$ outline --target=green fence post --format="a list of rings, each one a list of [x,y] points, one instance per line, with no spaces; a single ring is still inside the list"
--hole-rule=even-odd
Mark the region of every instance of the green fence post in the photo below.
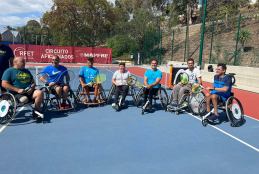
[[[70,29],[70,46],[72,46],[72,31]]]
[[[171,62],[173,59],[173,53],[174,41],[174,31],[173,29],[173,34],[172,47],[172,51]]]
[[[236,43],[236,47],[234,61],[234,67],[236,63],[236,58],[238,45],[239,37],[240,26],[241,16],[241,12],[239,18],[238,30]]]
[[[186,52],[186,48],[187,40],[188,26],[186,28],[186,33],[185,46],[184,57],[184,61],[185,63]]]
[[[211,43],[210,56],[209,63],[211,63],[211,59],[212,51],[213,41],[214,27],[214,19],[213,22],[212,35]]]
[[[91,33],[91,48],[93,46],[92,35],[92,30]]]
[[[158,30],[159,32],[158,36],[159,36],[159,40],[158,39],[157,60],[159,60],[160,56],[159,57],[160,49],[159,49],[160,48],[160,30]],[[159,62],[159,61],[158,62]]]
[[[162,49],[162,29],[161,31],[161,41],[160,54],[160,66],[161,64],[161,59],[162,55],[161,57]]]
[[[49,44],[49,27],[48,29],[48,46]]]
[[[111,33],[111,49],[112,47],[112,31]]]
[[[135,59],[134,48],[134,44],[135,34],[133,34],[133,63],[135,66]]]
[[[152,32],[149,34],[151,34],[150,37],[151,35],[150,46],[150,59],[149,63],[151,63],[151,59],[152,51],[152,40],[153,42],[152,36]]]
[[[203,47],[204,37],[205,22],[206,15],[207,1],[208,0],[205,0],[204,10],[203,19],[202,29],[201,38],[200,50],[199,61],[199,66],[201,66],[202,60]]]
[[[26,44],[26,40],[25,37],[26,37],[25,30],[25,26],[24,28],[24,44]]]
[[[144,33],[144,42],[143,49],[142,60],[142,64],[144,64],[144,59],[145,47],[145,37],[146,35]]]

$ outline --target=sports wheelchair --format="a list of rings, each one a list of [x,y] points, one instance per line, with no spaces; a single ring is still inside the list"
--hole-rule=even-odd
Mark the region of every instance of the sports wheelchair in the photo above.
[[[95,103],[87,103],[87,95],[86,91],[81,84],[79,84],[76,94],[78,103],[80,104],[84,104],[86,108],[90,105],[97,105],[101,106],[101,104],[105,104],[106,102],[106,95],[104,90],[101,84],[100,83],[98,91],[97,100],[99,102]],[[94,90],[90,90],[91,88],[89,90],[90,95],[94,95]]]
[[[59,116],[59,114],[60,111],[64,111],[71,110],[75,111],[76,105],[78,103],[78,99],[75,95],[70,86],[69,88],[68,95],[66,103],[67,102],[69,106],[69,108],[65,109],[61,109],[61,102],[57,93],[51,91],[49,86],[44,86],[39,90],[42,90],[45,94],[44,101],[46,108],[47,111],[56,111]]]
[[[241,103],[238,99],[234,97],[234,93],[232,92],[231,91],[230,97],[228,97],[224,103],[223,99],[220,97],[219,96],[218,103],[218,110],[224,110],[222,111],[226,112],[226,116],[230,122],[232,127],[238,127],[242,125],[244,120],[244,111]],[[208,119],[207,118],[214,110],[213,105],[211,100],[211,102],[210,108],[211,106],[211,111],[210,113],[205,115],[205,114],[207,110],[206,102],[206,98],[202,100],[202,101],[199,105],[198,110],[199,114],[202,118],[202,124],[205,128],[206,127],[208,123]],[[236,81],[234,76],[235,74],[233,73],[227,74],[232,77],[232,86],[234,86]]]
[[[40,105],[40,110],[39,112],[35,110],[34,109],[34,100],[30,99],[28,99],[28,102],[24,103],[25,102],[21,102],[17,99],[15,97],[13,94],[6,92],[0,96],[0,105],[1,109],[0,120],[0,124],[6,124],[10,122],[14,119],[16,113],[16,109],[22,107],[27,107],[31,109],[32,111],[32,115],[37,114],[39,119],[41,119],[42,123],[44,123],[44,116],[45,106],[46,108],[45,102],[42,102],[41,107]]]
[[[129,88],[127,96],[132,96],[133,101],[135,105],[137,105],[136,102],[136,95],[135,88],[131,86],[129,86]],[[107,105],[108,103],[109,105],[112,98],[114,94],[115,96],[115,91],[116,85],[113,84],[109,92],[107,99]],[[119,102],[119,108],[123,107],[122,106],[122,96],[121,98],[120,96]],[[119,94],[121,97],[122,93],[122,91],[120,91]]]
[[[165,89],[160,85],[160,86],[157,93],[154,95],[153,96],[154,104],[156,104],[156,100],[160,100],[161,105],[164,110],[167,111],[167,109],[168,97]],[[144,87],[142,87],[137,95],[136,100],[136,105],[137,107],[142,105],[142,104],[144,100],[144,93],[146,88]],[[149,103],[149,100],[147,100],[147,102],[143,105],[142,110],[142,115],[144,115],[145,110]]]

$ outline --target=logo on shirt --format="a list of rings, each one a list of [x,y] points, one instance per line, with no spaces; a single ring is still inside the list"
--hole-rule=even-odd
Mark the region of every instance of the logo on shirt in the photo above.
[[[52,73],[54,75],[55,75],[61,72],[62,71],[54,72],[54,69]]]

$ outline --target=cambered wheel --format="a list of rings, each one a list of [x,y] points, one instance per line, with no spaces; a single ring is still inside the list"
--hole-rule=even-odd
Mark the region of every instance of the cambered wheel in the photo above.
[[[160,87],[158,91],[159,98],[162,108],[166,111],[167,111],[168,99],[167,93],[165,89],[161,87]]]
[[[199,115],[199,104],[203,101],[201,100],[205,99],[205,94],[202,92],[196,94],[194,93],[191,95],[189,95],[188,100],[188,106],[190,111],[195,115]],[[204,112],[204,109],[206,112],[206,104],[204,105],[202,105],[200,109],[200,112]]]
[[[17,105],[14,95],[10,93],[4,93],[4,94],[0,96],[1,107],[0,124],[6,124],[10,122],[14,118],[16,111],[16,107]]]
[[[111,100],[115,92],[115,87],[117,87],[113,84],[109,92],[106,102],[108,104],[110,104],[110,100]]]
[[[139,92],[136,98],[136,105],[137,107],[141,105],[143,103],[144,99],[144,93],[145,89],[146,88],[142,87]]]
[[[244,120],[244,112],[241,102],[236,98],[232,96],[228,98],[226,102],[226,112],[227,116],[233,127],[238,127],[242,125]]]

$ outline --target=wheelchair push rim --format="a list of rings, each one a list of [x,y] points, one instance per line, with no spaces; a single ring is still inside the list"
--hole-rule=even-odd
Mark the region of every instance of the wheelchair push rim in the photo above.
[[[15,99],[13,95],[9,93],[4,93],[6,94],[1,95],[0,99],[1,103],[0,101],[1,105],[0,103],[1,108],[0,109],[1,109],[0,124],[5,124],[9,122],[14,118],[16,111],[16,103]]]
[[[168,96],[166,90],[164,88],[160,88],[158,92],[159,96],[159,99],[162,107],[166,112],[167,110],[168,100]]]
[[[244,118],[244,112],[241,102],[236,98],[232,96],[233,97],[229,97],[226,102],[226,109],[227,107],[226,112],[227,116],[232,125],[232,126],[237,127],[241,126],[243,124]]]
[[[204,100],[205,96],[206,95],[202,92],[195,94],[194,92],[193,94],[188,96],[188,106],[190,111],[195,115],[199,115],[199,107],[200,103]],[[202,105],[201,108],[200,108],[203,113],[204,108],[205,110],[206,108],[206,104],[204,105]]]

